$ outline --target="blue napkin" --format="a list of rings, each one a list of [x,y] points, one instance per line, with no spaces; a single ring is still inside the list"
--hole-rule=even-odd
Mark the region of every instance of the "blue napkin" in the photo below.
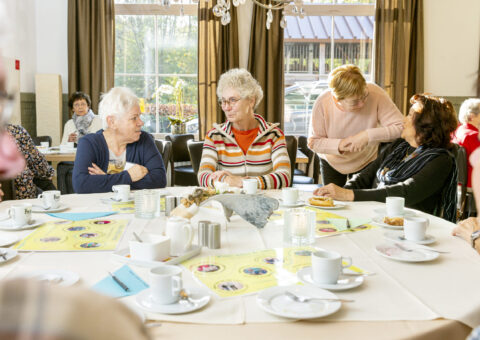
[[[114,214],[118,213],[114,211],[115,212],[109,211],[111,212],[98,212],[76,213],[48,213],[47,215],[58,218],[67,220],[76,221],[91,219],[108,216]]]
[[[136,273],[132,271],[130,267],[125,265],[113,273],[119,280],[129,288],[129,291],[126,291],[109,275],[97,283],[92,287],[95,291],[114,298],[127,296],[134,295],[145,289],[149,287]]]

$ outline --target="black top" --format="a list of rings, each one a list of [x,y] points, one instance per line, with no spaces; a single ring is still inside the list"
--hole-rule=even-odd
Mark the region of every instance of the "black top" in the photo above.
[[[397,139],[381,152],[376,160],[371,163],[358,174],[354,176],[351,180],[347,182],[344,188],[353,190],[354,194],[354,201],[374,201],[385,202],[386,197],[391,196],[405,197],[405,205],[410,208],[417,209],[432,214],[439,214],[438,206],[441,201],[441,197],[443,189],[450,181],[449,176],[454,165],[454,161],[453,157],[446,153],[442,154],[435,158],[423,167],[418,173],[404,181],[392,185],[388,185],[378,188],[379,183],[376,175],[377,171],[388,154],[392,152],[400,144],[405,141],[402,139]],[[416,149],[412,147],[407,151],[412,152]]]

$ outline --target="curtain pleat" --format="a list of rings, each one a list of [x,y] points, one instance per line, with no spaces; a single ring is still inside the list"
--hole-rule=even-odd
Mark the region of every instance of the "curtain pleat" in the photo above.
[[[280,26],[281,13],[278,11],[273,11],[273,21],[269,30],[266,29],[266,18],[267,10],[255,4],[253,14],[248,64],[248,69],[254,78],[258,80],[264,92],[264,96],[256,110],[256,113],[263,115],[266,120],[270,122],[280,122],[283,129],[284,97],[284,75],[283,50],[284,34],[283,30]]]
[[[68,84],[69,94],[78,91],[82,91],[90,95],[92,102],[92,111],[97,112],[101,94],[107,92],[114,84],[114,63],[115,39],[114,0],[69,0],[68,5]]]
[[[376,0],[375,29],[375,82],[387,91],[397,106],[403,113],[407,113],[409,99],[414,93],[424,92],[424,38],[423,15],[423,0]]]
[[[207,2],[199,1],[198,24],[198,105],[199,127],[199,136],[201,140],[212,127],[213,123],[220,123],[224,121],[224,116],[218,103],[216,94],[217,82],[221,74],[228,70],[239,66],[238,28],[236,8],[234,6],[230,9],[231,21],[228,25],[224,26],[220,24],[220,20],[213,15],[212,8],[216,5],[216,1]]]

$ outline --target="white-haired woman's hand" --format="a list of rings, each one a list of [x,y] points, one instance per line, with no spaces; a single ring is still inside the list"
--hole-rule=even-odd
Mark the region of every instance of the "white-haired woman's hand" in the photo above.
[[[477,217],[470,217],[470,218],[463,220],[457,224],[457,225],[452,231],[452,235],[454,236],[458,236],[462,238],[468,242],[470,242],[470,237],[473,232],[480,229],[480,225],[479,221]]]
[[[148,169],[142,165],[136,164],[127,170],[133,182],[136,182],[140,180],[148,174]]]
[[[336,200],[345,201],[353,201],[354,199],[354,192],[351,190],[342,188],[332,183],[329,184],[318,188],[313,191],[314,195],[321,196],[330,197]]]
[[[105,175],[106,173],[94,163],[92,163],[92,167],[88,167],[89,174],[92,175]]]

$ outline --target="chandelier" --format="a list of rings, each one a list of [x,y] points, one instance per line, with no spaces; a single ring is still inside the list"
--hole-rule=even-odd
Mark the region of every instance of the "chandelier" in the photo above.
[[[273,21],[273,10],[281,11],[282,17],[280,23],[281,28],[286,28],[287,24],[286,16],[287,12],[287,7],[292,3],[291,12],[303,19],[305,15],[305,12],[303,6],[303,0],[251,0],[257,5],[268,10],[266,16],[267,17],[266,24],[267,31],[269,30]],[[214,15],[221,18],[222,25],[228,25],[231,20],[230,12],[229,12],[231,5],[230,0],[218,0],[217,4],[213,8]],[[245,0],[233,0],[233,5],[237,7],[242,4],[245,4]]]

